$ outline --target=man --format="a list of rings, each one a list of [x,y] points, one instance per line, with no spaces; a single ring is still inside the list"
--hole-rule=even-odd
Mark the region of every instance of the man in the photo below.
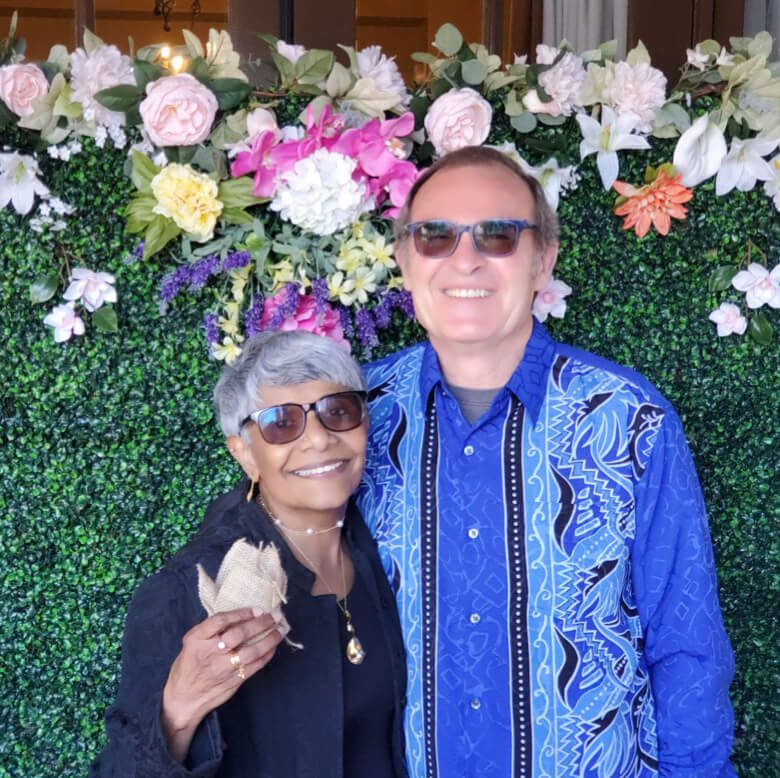
[[[498,151],[476,147],[448,154],[419,178],[397,222],[396,254],[418,318],[430,340],[369,366],[372,439],[359,503],[373,529],[397,595],[408,655],[407,753],[411,776],[448,778],[472,776],[602,776],[606,778],[734,775],[728,762],[733,724],[727,689],[734,667],[717,600],[715,572],[703,503],[680,421],[669,403],[638,374],[554,341],[531,316],[533,296],[550,281],[557,254],[556,220],[538,185]]]

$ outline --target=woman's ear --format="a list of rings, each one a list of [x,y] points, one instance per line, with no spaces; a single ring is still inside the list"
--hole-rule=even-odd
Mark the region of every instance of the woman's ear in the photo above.
[[[258,481],[260,476],[259,469],[255,461],[251,446],[244,438],[239,435],[230,435],[227,439],[226,444],[230,453],[240,466],[251,481]]]

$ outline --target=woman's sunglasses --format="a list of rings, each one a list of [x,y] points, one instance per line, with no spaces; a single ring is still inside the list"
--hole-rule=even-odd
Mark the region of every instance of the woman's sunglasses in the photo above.
[[[357,428],[363,421],[366,415],[366,392],[351,390],[326,395],[312,403],[301,404],[295,403],[286,403],[272,406],[254,411],[242,421],[241,427],[251,420],[256,423],[264,440],[271,444],[286,444],[298,439],[305,430],[308,412],[313,411],[321,425],[332,432],[344,432]]]
[[[493,257],[501,257],[510,255],[515,251],[521,234],[525,229],[534,229],[538,226],[522,220],[497,218],[483,220],[470,225],[463,225],[447,220],[432,220],[410,223],[404,228],[412,236],[416,252],[427,258],[443,258],[451,256],[456,250],[463,233],[470,231],[475,249],[481,254]]]

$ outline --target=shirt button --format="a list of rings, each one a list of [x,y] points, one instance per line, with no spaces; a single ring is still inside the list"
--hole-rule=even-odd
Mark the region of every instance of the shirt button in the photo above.
[[[470,528],[468,531],[468,537],[471,539],[476,539],[479,535],[479,530],[476,528]]]
[[[475,612],[470,615],[470,621],[472,624],[476,624],[480,622],[481,618],[479,614]]]
[[[471,700],[470,705],[473,710],[479,710],[481,706],[481,702],[479,698],[475,698]]]
[[[475,450],[473,446],[472,445],[468,445],[464,447],[463,452],[465,456],[471,456],[473,455]]]

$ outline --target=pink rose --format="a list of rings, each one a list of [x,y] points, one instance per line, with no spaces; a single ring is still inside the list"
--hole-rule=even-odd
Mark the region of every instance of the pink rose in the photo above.
[[[433,102],[424,121],[427,134],[439,156],[466,146],[479,145],[485,141],[490,131],[492,115],[492,109],[489,103],[474,90],[470,88],[463,88],[448,91]]]
[[[217,101],[213,93],[190,74],[181,74],[172,76],[165,76],[148,84],[146,88],[147,97],[140,103],[139,109],[145,129],[151,141],[158,147],[197,145],[208,138],[218,107]]]
[[[16,114],[21,117],[26,117],[34,113],[35,108],[34,104],[37,99],[47,94],[49,87],[46,77],[41,69],[32,64],[12,64],[0,68],[0,99]]]

